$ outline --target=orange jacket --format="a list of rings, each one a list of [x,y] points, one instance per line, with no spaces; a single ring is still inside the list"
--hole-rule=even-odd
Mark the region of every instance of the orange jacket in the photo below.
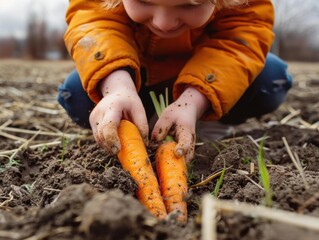
[[[107,11],[101,5],[103,1],[97,0],[71,0],[66,16],[68,27],[65,37],[66,47],[74,60],[84,88],[92,100],[97,103],[102,97],[97,84],[114,70],[127,66],[135,71],[135,82],[138,90],[141,85],[140,67],[145,67],[147,71],[147,84],[151,85],[165,80],[174,79],[173,95],[175,100],[182,93],[186,85],[194,86],[209,99],[213,110],[204,115],[205,119],[219,119],[231,109],[263,68],[266,55],[270,48],[274,35],[272,31],[274,16],[273,7],[270,0],[251,0],[248,6],[230,9],[215,10],[207,24],[200,28],[189,31],[174,39],[162,39],[154,35],[144,26],[135,23],[130,20],[122,6]]]

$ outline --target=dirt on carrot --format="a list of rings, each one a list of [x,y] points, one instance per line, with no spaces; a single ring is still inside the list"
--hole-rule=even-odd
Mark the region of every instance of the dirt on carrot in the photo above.
[[[161,194],[156,176],[153,170],[152,165],[149,159],[147,151],[141,136],[136,126],[131,122],[126,120],[122,120],[118,129],[118,133],[121,143],[121,149],[118,155],[119,160],[123,168],[128,171],[136,182],[138,186],[137,197],[142,204],[153,214],[160,219],[164,219],[167,215],[164,203]]]
[[[160,184],[161,193],[163,197],[166,208],[168,214],[176,214],[176,220],[181,223],[187,223],[187,193],[188,189],[187,185],[188,181],[187,176],[187,169],[185,159],[184,157],[176,157],[174,150],[176,146],[176,142],[172,141],[167,141],[160,145],[156,152],[156,167],[159,180]]]
[[[160,185],[161,193],[163,197],[167,213],[171,215],[174,214],[175,220],[179,223],[183,224],[187,223],[187,206],[186,197],[188,189],[188,182],[186,162],[185,156],[179,157],[175,156],[175,148],[177,144],[174,139],[171,135],[167,135],[164,140],[157,149],[155,158],[157,173],[159,180]],[[155,92],[151,90],[150,95],[158,118],[169,104],[168,90],[166,87],[165,93],[165,97],[162,93],[157,97]],[[173,125],[173,126],[165,132],[172,131],[177,126]]]

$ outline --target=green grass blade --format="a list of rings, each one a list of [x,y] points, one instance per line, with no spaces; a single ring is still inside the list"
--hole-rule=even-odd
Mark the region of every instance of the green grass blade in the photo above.
[[[220,188],[223,182],[224,177],[226,169],[226,165],[225,160],[224,158],[224,166],[222,170],[221,174],[217,182],[214,190],[213,194],[217,199],[219,192]]]
[[[264,188],[265,194],[265,205],[269,207],[273,206],[272,205],[272,193],[270,183],[270,178],[269,173],[266,166],[264,158],[264,139],[263,139],[260,144],[259,149],[259,153],[257,159],[259,170],[260,179]]]

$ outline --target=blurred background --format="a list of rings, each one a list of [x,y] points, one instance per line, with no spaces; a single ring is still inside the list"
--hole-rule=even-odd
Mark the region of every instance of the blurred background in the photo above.
[[[69,0],[55,0],[51,1],[41,0],[0,0],[0,58],[44,59],[47,60],[55,60],[68,59],[69,57],[64,45],[63,36],[67,26],[64,19]],[[319,0],[273,0],[276,11],[276,22],[274,30],[276,34],[276,38],[272,50],[274,52],[285,60],[294,61],[319,61]]]

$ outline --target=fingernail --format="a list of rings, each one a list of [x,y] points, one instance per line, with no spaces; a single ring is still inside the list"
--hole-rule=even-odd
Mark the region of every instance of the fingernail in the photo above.
[[[180,149],[177,149],[175,153],[177,156],[177,157],[181,157],[185,154],[184,153],[183,149],[179,148]]]
[[[114,155],[118,153],[119,149],[115,146],[112,146],[111,149],[113,155],[114,153]]]

